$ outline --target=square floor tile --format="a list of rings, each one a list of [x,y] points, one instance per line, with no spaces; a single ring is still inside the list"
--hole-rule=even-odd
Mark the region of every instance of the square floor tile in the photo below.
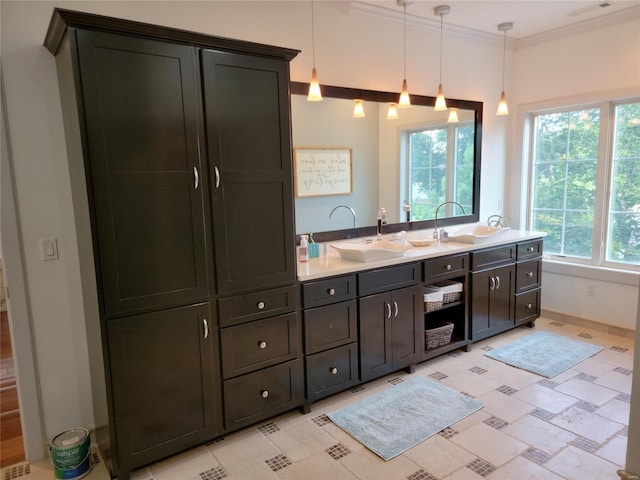
[[[590,439],[598,443],[603,444],[621,430],[623,429],[623,425],[600,416],[596,414],[572,407],[551,420],[551,423],[580,436]]]
[[[545,464],[546,468],[566,479],[610,479],[612,480],[616,478],[615,472],[619,467],[608,461],[595,455],[591,454],[572,446],[560,451],[554,458]]]
[[[517,456],[527,448],[527,445],[512,437],[483,423],[470,428],[451,439],[452,442],[461,446],[470,452],[487,461],[493,465],[499,467]]]

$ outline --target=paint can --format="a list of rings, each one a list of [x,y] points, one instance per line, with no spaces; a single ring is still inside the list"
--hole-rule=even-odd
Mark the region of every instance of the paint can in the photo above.
[[[91,471],[90,438],[88,430],[81,428],[77,428],[60,433],[53,438],[50,443],[50,453],[56,479],[73,480],[77,480],[86,476]]]

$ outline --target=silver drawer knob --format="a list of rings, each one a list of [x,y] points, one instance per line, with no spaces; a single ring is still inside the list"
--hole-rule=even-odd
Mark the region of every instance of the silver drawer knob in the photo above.
[[[444,266],[444,269],[448,271],[450,271],[452,268],[453,267],[449,264],[448,264]]]
[[[269,394],[268,390],[262,390],[260,393],[262,398],[266,398],[265,399],[269,397]]]
[[[526,276],[530,278],[533,277],[533,272],[528,272],[527,271]]]
[[[265,303],[261,301],[257,304],[257,308],[260,310],[264,309],[265,307]]]
[[[327,293],[331,296],[335,295],[336,292],[334,288],[329,288],[331,289],[328,289]]]
[[[259,348],[261,349],[265,349],[267,346],[267,342],[265,341],[260,341],[258,344]]]
[[[331,374],[336,375],[338,373],[338,369],[335,367],[330,367],[329,371],[330,371]]]
[[[526,308],[529,309],[533,308],[532,307],[532,305],[533,304],[530,303],[526,304]]]
[[[534,252],[534,247],[528,247],[527,250],[527,252]]]

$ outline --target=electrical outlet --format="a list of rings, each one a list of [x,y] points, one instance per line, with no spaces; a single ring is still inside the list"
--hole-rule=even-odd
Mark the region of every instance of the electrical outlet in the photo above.
[[[594,297],[595,297],[595,286],[593,285],[588,285],[587,288],[587,296]]]

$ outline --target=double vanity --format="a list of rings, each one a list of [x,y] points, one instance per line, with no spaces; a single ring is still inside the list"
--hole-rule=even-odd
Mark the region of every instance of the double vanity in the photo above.
[[[471,343],[522,325],[532,326],[540,311],[541,269],[543,233],[505,229],[493,237],[480,236],[464,238],[465,243],[451,240],[408,249],[400,256],[391,254],[387,259],[358,262],[342,258],[339,251],[328,245],[324,255],[298,265],[298,278],[301,284],[302,326],[305,366],[305,408],[309,410],[311,402],[403,368],[412,371],[416,364],[460,348],[469,351]],[[453,287],[456,292],[451,301],[425,303],[425,293]],[[438,332],[445,326],[452,330],[445,343],[427,344],[429,332]],[[409,232],[408,240],[424,238],[431,235],[431,230]],[[367,244],[366,239],[352,240],[353,244],[375,245],[378,240],[374,238]]]

